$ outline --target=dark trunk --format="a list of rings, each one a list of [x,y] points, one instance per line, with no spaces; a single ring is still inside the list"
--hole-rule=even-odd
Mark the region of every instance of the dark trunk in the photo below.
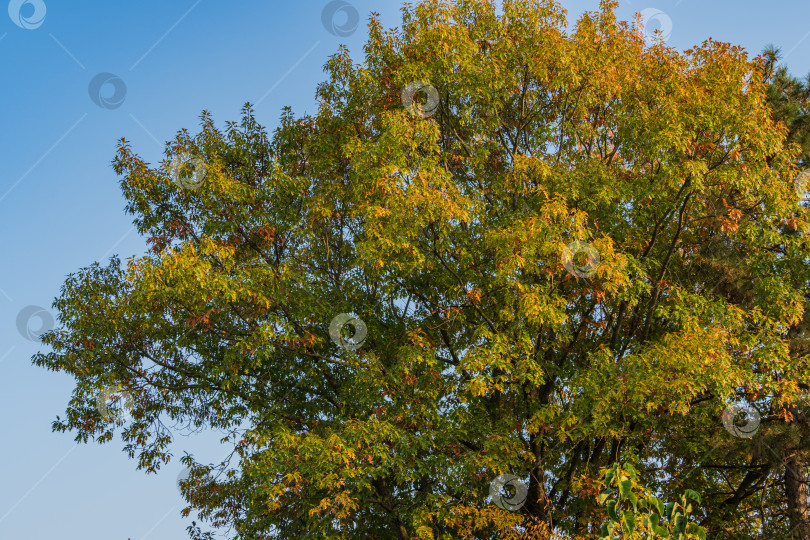
[[[796,540],[810,540],[810,520],[808,520],[807,495],[803,460],[795,453],[785,459],[785,474],[784,478],[789,520],[792,532],[789,537]]]

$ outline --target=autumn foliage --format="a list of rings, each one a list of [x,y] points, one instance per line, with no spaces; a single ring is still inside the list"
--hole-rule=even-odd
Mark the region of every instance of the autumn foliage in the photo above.
[[[631,518],[610,515],[607,500],[632,510],[629,496],[690,507],[666,526],[696,536],[703,526],[712,538],[771,538],[802,526],[807,517],[796,504],[806,452],[808,217],[794,186],[802,151],[769,106],[770,64],[738,47],[710,40],[685,52],[645,40],[638,23],[616,21],[613,1],[569,24],[561,7],[550,1],[427,0],[404,8],[402,28],[388,31],[373,17],[361,65],[343,48],[328,60],[315,115],[298,117],[287,109],[270,135],[246,106],[242,120],[219,129],[205,113],[199,134],[179,133],[161,163],[147,164],[122,140],[114,165],[139,232],[148,239],[150,251],[139,257],[94,264],[70,276],[56,301],[62,327],[45,338],[53,350],[36,356],[36,363],[76,375],[76,394],[54,429],[76,431],[78,439],[110,440],[116,428],[140,467],[152,472],[171,459],[172,423],[223,430],[227,463],[195,463],[185,492],[190,512],[240,538],[601,538],[604,525]],[[117,428],[98,413],[95,395],[109,383],[125,387],[134,400],[133,421]],[[524,482],[527,496],[518,509],[502,509],[489,497],[492,480],[508,473]],[[757,408],[762,424],[752,437],[739,437],[724,427],[723,412],[734,403]],[[171,160],[183,152],[200,157],[208,170],[194,190],[174,180]],[[360,345],[330,337],[330,322],[344,312],[364,322],[368,335]],[[638,511],[638,529],[611,528],[611,537],[632,538],[666,513],[652,501]],[[595,251],[567,259],[566,248],[576,241]],[[195,524],[192,537],[206,537]]]

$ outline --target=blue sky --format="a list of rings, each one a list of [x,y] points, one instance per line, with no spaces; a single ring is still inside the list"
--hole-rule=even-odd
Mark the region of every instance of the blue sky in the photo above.
[[[218,123],[237,119],[244,101],[255,102],[258,121],[272,129],[284,105],[292,106],[296,113],[315,112],[314,92],[327,57],[345,42],[358,59],[367,33],[364,22],[371,10],[378,11],[387,27],[399,24],[399,1],[353,0],[333,21],[340,28],[347,14],[356,11],[361,21],[356,31],[338,37],[322,23],[325,0],[303,0],[299,2],[187,0],[125,2],[46,0],[12,0],[0,13],[0,335],[0,529],[0,538],[83,540],[183,539],[190,520],[180,518],[181,499],[174,482],[182,467],[176,460],[158,475],[144,475],[121,451],[120,443],[74,446],[71,434],[53,434],[50,422],[63,411],[73,385],[71,378],[32,366],[29,359],[39,346],[17,329],[17,317],[29,305],[49,307],[68,273],[117,252],[122,258],[144,251],[144,243],[132,229],[111,163],[117,139],[126,137],[147,161],[161,160],[162,143],[183,127],[195,130],[201,110],[210,109]],[[792,73],[804,77],[810,70],[810,4],[805,0],[773,2],[717,0],[623,0],[618,15],[629,20],[635,11],[647,13],[653,26],[669,32],[667,43],[682,50],[708,38],[740,44],[756,54],[769,42],[781,46]],[[186,450],[204,461],[221,458],[213,435],[183,438],[175,456]],[[562,1],[573,21],[582,10],[596,8],[598,0]],[[89,87],[98,75],[109,83],[91,97]]]

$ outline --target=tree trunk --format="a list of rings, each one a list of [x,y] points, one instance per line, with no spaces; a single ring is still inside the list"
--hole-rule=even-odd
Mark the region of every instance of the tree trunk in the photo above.
[[[804,462],[795,452],[785,460],[785,491],[788,508],[788,514],[791,530],[790,538],[798,540],[810,540],[810,522],[808,518],[807,497],[807,490],[805,482]]]
[[[528,491],[525,507],[523,513],[530,516],[544,520],[551,526],[550,519],[550,506],[544,484],[544,472],[542,462],[542,451],[538,435],[530,435],[530,447],[537,461],[535,466],[530,472]]]

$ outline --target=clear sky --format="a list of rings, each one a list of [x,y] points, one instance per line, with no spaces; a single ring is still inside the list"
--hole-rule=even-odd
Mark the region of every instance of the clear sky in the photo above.
[[[145,475],[121,451],[120,439],[106,445],[74,445],[71,434],[53,434],[51,420],[63,412],[72,388],[71,378],[32,366],[29,359],[39,346],[34,335],[40,319],[50,317],[50,305],[68,273],[117,252],[122,258],[143,252],[144,243],[132,229],[111,163],[117,138],[126,137],[147,161],[160,160],[162,143],[183,127],[195,130],[201,110],[210,109],[219,125],[239,118],[239,108],[247,101],[255,102],[258,121],[273,129],[283,106],[291,105],[296,113],[315,112],[314,91],[327,57],[343,42],[360,59],[369,11],[378,11],[387,27],[399,24],[398,0],[351,0],[338,9],[328,28],[321,15],[328,2],[321,0],[282,1],[146,0],[135,2],[44,0],[13,0],[0,13],[0,352],[0,539],[121,540],[173,540],[184,538],[188,521],[179,516],[182,501],[174,483],[183,466],[175,460],[157,475]],[[740,44],[756,55],[768,42],[781,46],[792,73],[804,77],[810,70],[810,2],[803,0],[764,2],[757,0],[622,0],[618,15],[628,20],[636,12],[646,13],[653,26],[667,32],[667,43],[682,50],[709,38]],[[211,435],[185,438],[177,447],[176,458],[185,450],[206,461],[222,457]],[[582,10],[596,8],[598,0],[562,1],[573,21]],[[361,21],[355,31],[348,27],[355,12]],[[32,321],[18,329],[19,315]],[[26,307],[45,307],[39,315]]]

